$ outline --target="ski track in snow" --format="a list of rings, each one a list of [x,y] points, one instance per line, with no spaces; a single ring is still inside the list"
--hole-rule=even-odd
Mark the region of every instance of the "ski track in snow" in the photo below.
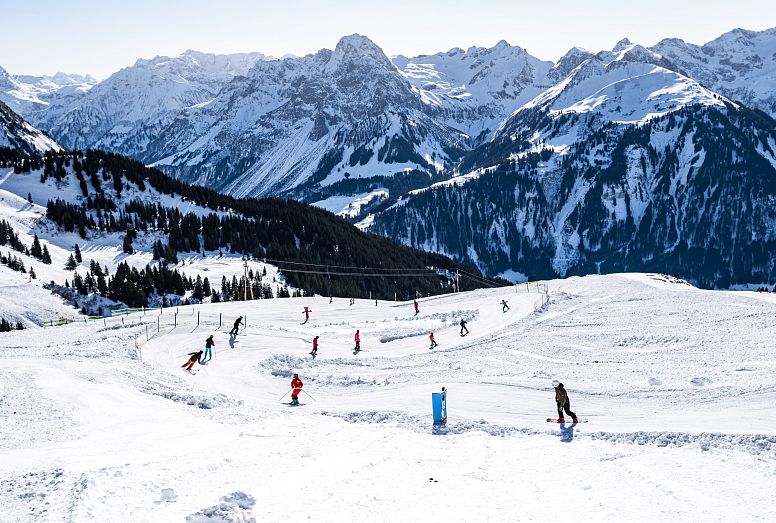
[[[543,520],[560,492],[575,512],[602,520],[773,520],[768,485],[776,479],[776,421],[769,414],[776,396],[776,362],[770,343],[776,299],[754,292],[707,292],[650,275],[611,275],[550,281],[550,303],[519,286],[422,299],[417,317],[411,303],[340,299],[304,298],[197,306],[198,310],[248,318],[248,325],[231,343],[225,328],[187,326],[151,339],[137,355],[133,340],[146,332],[143,322],[103,326],[101,322],[5,333],[0,338],[0,427],[0,502],[7,521],[280,521],[289,518],[288,495],[305,499],[293,508],[294,516],[319,521],[354,521],[367,511],[373,521],[428,519],[434,521]],[[565,382],[574,409],[588,424],[557,426],[543,421],[555,415],[552,378]],[[432,435],[429,394],[448,386],[449,427],[446,435]],[[211,332],[217,340],[213,360],[192,376],[179,367]],[[291,409],[279,401],[295,371],[305,380],[304,407]],[[361,328],[363,352],[353,355],[353,333]],[[321,335],[318,358],[309,356],[311,338]],[[306,325],[297,321],[304,305],[314,310]],[[470,335],[460,337],[458,319],[467,318]],[[429,517],[426,506],[431,497],[443,500]],[[432,329],[440,346],[430,351],[427,336]],[[620,504],[623,489],[639,493]],[[500,299],[509,299],[510,312],[501,313]]]

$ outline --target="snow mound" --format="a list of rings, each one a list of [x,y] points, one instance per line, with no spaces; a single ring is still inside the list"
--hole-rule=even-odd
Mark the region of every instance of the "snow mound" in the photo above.
[[[256,502],[255,497],[240,491],[236,491],[228,495],[222,497],[220,503],[204,509],[186,517],[186,523],[255,523],[257,519],[253,516],[251,511]]]

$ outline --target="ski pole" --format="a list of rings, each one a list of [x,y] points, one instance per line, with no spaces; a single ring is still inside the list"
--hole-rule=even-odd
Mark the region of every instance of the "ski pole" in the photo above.
[[[315,400],[315,398],[306,391],[307,390],[302,389],[302,393],[303,392],[309,396],[310,396],[312,400],[313,399],[314,402]]]
[[[293,390],[294,389],[290,389],[279,399],[281,400]]]

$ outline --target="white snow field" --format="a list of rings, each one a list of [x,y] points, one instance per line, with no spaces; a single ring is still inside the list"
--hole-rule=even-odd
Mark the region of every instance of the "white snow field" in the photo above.
[[[229,324],[217,331],[187,321],[142,345],[141,360],[135,352],[135,336],[145,341],[145,321],[156,323],[153,314],[104,325],[100,322],[0,333],[0,521],[201,522],[296,521],[546,521],[566,518],[599,521],[775,521],[772,488],[776,480],[776,356],[773,346],[776,299],[752,292],[702,291],[676,280],[642,274],[583,277],[549,282],[550,301],[541,308],[542,296],[521,286],[420,299],[420,314],[415,317],[412,303],[319,298],[298,298],[180,307],[179,319],[200,313],[247,317],[247,328],[230,343]],[[555,415],[553,378],[565,383],[573,410],[589,423],[560,427],[544,420]],[[448,435],[432,434],[431,393],[448,387]],[[189,352],[199,349],[211,333],[217,343],[213,360],[192,375],[180,369]],[[294,371],[306,382],[300,408],[281,403]],[[353,355],[353,334],[361,329],[363,352]],[[321,336],[318,358],[309,355],[313,335]],[[468,318],[470,335],[459,337],[457,322]],[[427,336],[432,329],[440,346],[430,351]],[[304,305],[313,309],[309,323],[302,324]],[[502,314],[500,299],[508,299],[511,310]]]

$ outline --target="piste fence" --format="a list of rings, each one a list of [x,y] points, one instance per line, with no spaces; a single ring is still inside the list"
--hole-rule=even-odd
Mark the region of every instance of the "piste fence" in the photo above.
[[[158,335],[170,333],[176,329],[193,328],[204,326],[219,329],[228,325],[232,325],[235,318],[221,313],[208,313],[198,310],[196,305],[187,306],[158,308],[124,308],[111,311],[111,316],[61,316],[44,323],[44,327],[52,327],[75,323],[103,323],[104,327],[122,325],[137,327],[138,331],[135,337],[135,353],[141,358],[141,349],[146,342]],[[248,325],[248,317],[243,315],[242,320],[242,329]]]
[[[541,281],[531,281],[529,282],[524,282],[513,285],[517,294],[524,293],[538,293],[541,299],[534,305],[534,311],[544,307],[549,301],[549,294],[548,283]]]

